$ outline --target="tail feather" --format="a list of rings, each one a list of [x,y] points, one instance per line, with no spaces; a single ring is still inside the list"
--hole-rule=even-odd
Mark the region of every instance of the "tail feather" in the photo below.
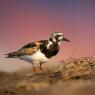
[[[6,54],[8,56],[5,58],[12,58],[16,57],[16,52],[14,52]]]

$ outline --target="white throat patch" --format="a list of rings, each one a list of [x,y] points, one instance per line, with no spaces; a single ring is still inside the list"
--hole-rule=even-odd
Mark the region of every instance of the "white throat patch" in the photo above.
[[[61,43],[61,42],[62,41],[58,42],[58,45],[62,44]]]
[[[49,40],[48,43],[47,47],[49,50],[49,48],[52,44],[51,40],[50,42]]]
[[[53,36],[52,40],[53,38],[53,42],[56,42],[56,40]]]

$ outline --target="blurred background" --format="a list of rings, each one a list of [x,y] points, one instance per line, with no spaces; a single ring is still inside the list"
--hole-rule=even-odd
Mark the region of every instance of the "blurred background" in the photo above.
[[[27,67],[31,67],[31,64],[28,63],[20,60],[18,59],[6,59],[4,54],[15,51],[18,49],[19,49],[24,45],[28,43],[33,41],[38,40],[48,39],[52,32],[57,32],[55,31],[61,32],[65,35],[64,36],[71,40],[71,43],[69,43],[63,42],[61,45],[61,49],[58,55],[51,60],[50,63],[54,63],[55,64],[60,61],[64,59],[68,59],[69,57],[73,57],[94,56],[95,58],[95,1],[93,0],[0,0],[0,70],[7,71],[15,71],[21,68]]]

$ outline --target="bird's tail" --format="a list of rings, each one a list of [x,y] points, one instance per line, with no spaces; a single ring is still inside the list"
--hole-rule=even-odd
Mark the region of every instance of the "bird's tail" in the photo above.
[[[16,57],[16,52],[11,52],[13,53],[4,54],[8,56],[5,58],[12,58]]]

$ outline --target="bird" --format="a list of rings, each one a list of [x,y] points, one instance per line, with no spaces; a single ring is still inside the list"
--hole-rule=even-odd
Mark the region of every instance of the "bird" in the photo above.
[[[39,65],[40,70],[43,71],[44,71],[42,67],[42,64],[45,63],[49,62],[50,59],[56,55],[57,55],[60,49],[60,46],[61,42],[65,41],[70,42],[70,40],[69,40],[63,36],[63,33],[59,32],[53,32],[47,40],[42,40],[31,42],[25,45],[21,48],[14,52],[13,52],[6,54],[8,56],[5,58],[19,58],[17,59],[23,60],[32,64],[33,68],[33,69],[36,73],[35,65],[34,67],[35,63],[38,63]]]

